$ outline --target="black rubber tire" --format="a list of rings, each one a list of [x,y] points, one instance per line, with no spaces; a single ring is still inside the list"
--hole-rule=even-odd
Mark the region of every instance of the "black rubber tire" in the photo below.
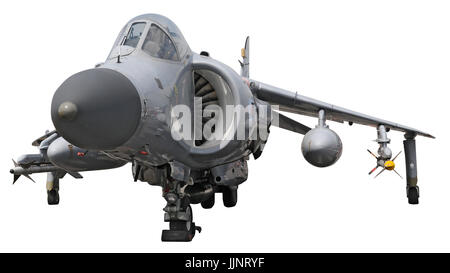
[[[213,192],[213,195],[208,199],[202,202],[201,203],[202,208],[206,209],[210,209],[213,208],[213,207],[215,203],[215,195]]]
[[[54,190],[47,191],[47,200],[49,205],[55,205],[59,204],[59,193],[58,191],[53,189]]]
[[[170,230],[181,230],[186,231],[187,229],[187,222],[185,221],[181,221],[175,220],[177,221],[170,221],[169,226],[170,226]]]
[[[419,204],[419,191],[417,187],[412,187],[408,189],[408,203],[411,204]]]
[[[234,207],[237,203],[237,187],[225,187],[224,186],[222,196],[223,194],[223,203],[225,207]]]

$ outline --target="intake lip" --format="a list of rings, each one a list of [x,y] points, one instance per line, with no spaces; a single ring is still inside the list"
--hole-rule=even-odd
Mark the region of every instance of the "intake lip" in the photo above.
[[[58,88],[53,97],[51,108],[51,117],[56,130],[69,142],[81,148],[100,150],[109,150],[117,148],[129,140],[136,130],[139,124],[141,115],[141,102],[139,94],[136,88],[128,78],[115,70],[103,68],[97,68],[80,72],[70,77]]]

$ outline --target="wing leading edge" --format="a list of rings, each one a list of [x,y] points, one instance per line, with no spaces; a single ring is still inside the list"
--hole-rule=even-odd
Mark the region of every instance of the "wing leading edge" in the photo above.
[[[263,83],[251,80],[249,80],[249,84],[250,88],[258,98],[273,105],[279,105],[279,110],[308,116],[317,117],[319,110],[323,109],[326,114],[326,119],[342,123],[345,121],[375,127],[379,125],[383,125],[387,128],[405,133],[418,135],[431,138],[436,138],[433,136],[425,132],[406,126],[400,124],[377,118],[327,103],[292,92]]]

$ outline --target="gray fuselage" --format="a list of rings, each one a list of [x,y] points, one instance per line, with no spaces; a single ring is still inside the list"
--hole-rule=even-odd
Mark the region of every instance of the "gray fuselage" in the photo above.
[[[103,151],[114,157],[129,161],[135,160],[144,165],[158,166],[173,161],[177,161],[193,169],[206,169],[237,160],[248,155],[255,149],[255,141],[244,139],[236,140],[236,129],[226,131],[228,139],[208,140],[197,146],[195,140],[177,140],[172,137],[173,107],[182,104],[193,110],[196,94],[195,77],[203,77],[213,86],[217,95],[216,104],[223,109],[228,105],[247,107],[256,103],[249,88],[240,75],[229,67],[209,57],[192,52],[177,27],[165,17],[157,15],[143,15],[130,20],[120,33],[112,50],[106,61],[95,68],[78,73],[66,80],[56,92],[52,104],[52,118],[58,132],[69,142],[81,148],[89,150]],[[143,49],[146,35],[150,35],[150,28],[156,26],[163,30],[175,45],[178,57],[170,59],[156,57]],[[139,41],[132,46],[124,45],[134,27],[141,23],[145,24]],[[257,116],[241,115],[237,114],[226,124],[247,124],[249,119],[257,120]],[[75,117],[65,118],[61,109],[67,102],[75,104],[76,112]]]

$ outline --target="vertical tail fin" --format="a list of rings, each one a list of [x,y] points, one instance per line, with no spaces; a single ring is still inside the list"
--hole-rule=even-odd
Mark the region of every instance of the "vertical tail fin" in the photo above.
[[[241,68],[241,76],[247,78],[249,78],[249,42],[250,38],[249,36],[246,38],[245,47],[241,49],[241,51],[242,63],[239,59],[239,61]]]

